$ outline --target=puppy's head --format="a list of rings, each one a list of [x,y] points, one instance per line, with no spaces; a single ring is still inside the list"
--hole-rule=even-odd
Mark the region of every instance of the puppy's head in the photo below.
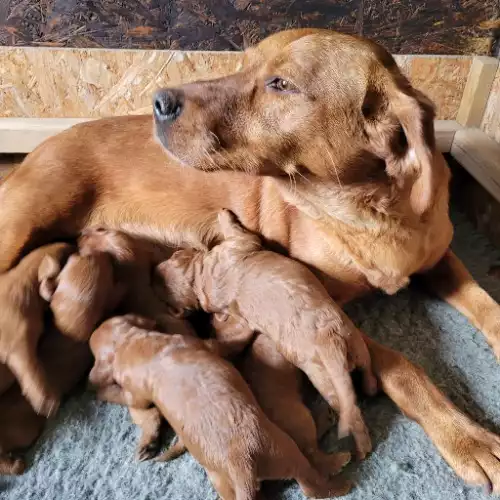
[[[99,227],[89,228],[83,230],[78,240],[78,244],[80,255],[85,256],[100,253],[108,253],[118,261],[131,261],[137,258],[137,250],[134,238],[127,234],[121,231]]]
[[[193,249],[183,249],[175,252],[170,259],[158,265],[155,269],[153,280],[153,286],[156,293],[161,300],[169,306],[171,314],[178,317],[182,317],[199,308],[199,303],[195,288],[195,267],[192,260],[199,253]]]
[[[434,186],[432,164],[435,149],[433,125],[434,111],[430,100],[412,87],[400,71],[391,55],[380,46],[364,39],[325,30],[307,29],[277,33],[247,51],[243,71],[217,80],[196,83],[158,91],[154,99],[156,135],[164,148],[186,166],[204,170],[230,169],[241,170],[254,175],[292,176],[297,184],[329,182],[343,186],[356,186],[369,182],[405,190],[415,212],[422,213],[431,205]]]
[[[151,330],[156,327],[156,321],[140,316],[132,314],[121,316],[117,316],[104,321],[93,333],[89,342],[90,347],[96,359],[108,363],[113,361],[115,353],[117,347],[126,340],[129,335],[132,328],[135,327],[142,329]]]

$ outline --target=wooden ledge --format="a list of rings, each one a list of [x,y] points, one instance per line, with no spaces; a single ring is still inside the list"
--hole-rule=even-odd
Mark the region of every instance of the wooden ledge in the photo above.
[[[46,139],[72,126],[82,122],[89,121],[89,119],[73,118],[46,118],[42,119],[30,118],[0,118],[0,153],[29,153]]]
[[[37,146],[46,139],[76,124],[91,120],[91,118],[0,118],[0,153],[29,153]],[[442,152],[449,152],[456,132],[462,128],[455,120],[436,120],[435,124],[437,147]]]
[[[472,128],[456,130],[451,148],[451,154],[460,164],[464,168],[500,203],[500,144],[489,137],[480,129]]]

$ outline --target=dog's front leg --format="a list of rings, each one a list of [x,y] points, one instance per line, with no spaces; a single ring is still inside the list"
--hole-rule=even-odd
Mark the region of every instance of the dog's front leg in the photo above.
[[[428,289],[450,304],[469,319],[472,324],[483,333],[498,359],[500,360],[500,306],[473,278],[462,262],[452,251],[448,250],[444,256],[434,268],[422,275],[424,282]]]
[[[381,386],[386,393],[408,417],[420,424],[448,463],[463,480],[470,484],[485,486],[500,495],[500,437],[479,426],[452,404],[446,397],[431,381],[421,368],[414,365],[401,354],[383,346],[365,336],[372,359],[373,369],[380,382]]]

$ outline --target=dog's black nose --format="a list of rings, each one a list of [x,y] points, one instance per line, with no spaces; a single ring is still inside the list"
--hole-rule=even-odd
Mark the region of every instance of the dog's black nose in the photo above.
[[[155,115],[158,120],[172,122],[181,114],[184,103],[184,95],[181,90],[173,89],[163,89],[156,92],[153,101],[153,106]]]

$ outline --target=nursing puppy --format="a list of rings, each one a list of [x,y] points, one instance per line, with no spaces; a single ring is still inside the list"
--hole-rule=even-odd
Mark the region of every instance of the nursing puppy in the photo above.
[[[18,384],[14,383],[12,375],[5,369],[1,369],[2,380],[11,382],[9,388],[4,392],[0,394],[0,474],[21,474],[25,469],[26,465],[20,453],[32,445],[41,433],[46,422],[45,418],[35,412],[28,401],[24,397]],[[63,395],[67,394],[84,375],[91,365],[91,355],[88,344],[74,341],[51,327],[43,336],[39,344],[38,354],[40,363],[46,374],[49,386],[53,388],[57,393]]]
[[[50,303],[54,324],[60,331],[74,340],[84,342],[88,341],[98,322],[118,304],[122,295],[115,281],[111,256],[103,252],[98,252],[81,244],[78,253],[71,255],[63,268],[57,260],[50,256],[46,256],[41,265],[39,273],[40,281],[40,295]]]
[[[350,459],[350,453],[325,454],[318,448],[318,436],[315,422],[309,410],[303,402],[302,396],[303,374],[279,352],[274,341],[268,335],[257,334],[250,346],[244,353],[237,365],[244,378],[249,385],[254,395],[267,417],[281,429],[291,436],[302,452],[320,472],[325,475],[337,473]],[[232,338],[236,338],[235,350],[242,345],[242,340],[253,336],[253,332],[249,328],[247,323],[237,318],[219,314],[214,314],[212,324],[217,339],[224,343],[230,343]]]
[[[38,359],[37,350],[38,342],[43,332],[44,326],[44,313],[46,309],[46,303],[39,293],[39,268],[45,257],[49,256],[58,262],[63,262],[73,250],[73,246],[63,243],[57,243],[40,247],[33,251],[21,260],[17,266],[0,276],[0,302],[2,306],[0,310],[0,362],[5,364],[14,374],[21,387],[23,393],[38,414],[49,416],[55,413],[59,405],[59,397],[47,381],[46,374]]]
[[[260,480],[269,479],[296,478],[306,496],[327,497],[345,494],[350,488],[349,482],[341,478],[327,481],[313,468],[290,437],[273,424],[260,409],[252,393],[236,369],[207,348],[202,340],[182,335],[167,335],[153,331],[154,321],[129,315],[108,320],[95,331],[89,342],[96,361],[89,377],[91,383],[101,388],[101,397],[108,395],[111,401],[147,409],[152,403],[160,410],[190,452],[205,468],[217,492],[226,500],[250,500],[256,498]]]
[[[168,308],[157,296],[153,290],[151,280],[154,266],[167,258],[172,254],[172,250],[164,246],[152,243],[144,239],[137,238],[124,232],[105,228],[90,228],[83,231],[78,241],[79,248],[84,248],[86,253],[99,253],[108,255],[112,260],[116,274],[116,279],[121,289],[120,311],[142,315],[149,318],[154,318],[160,326],[167,328],[171,325],[172,319],[170,315],[163,317],[168,312]],[[186,322],[180,322],[178,326],[185,325],[185,334],[194,334]]]
[[[354,390],[349,372],[350,365],[358,366],[364,371],[365,389],[369,394],[376,390],[376,381],[371,371],[371,360],[366,346],[359,332],[336,304],[332,300],[317,278],[303,265],[293,260],[262,249],[260,238],[244,230],[230,210],[221,210],[218,217],[221,230],[225,240],[209,252],[182,249],[156,268],[160,283],[156,291],[172,308],[175,313],[181,315],[198,308],[214,313],[221,312],[234,315],[246,321],[251,329],[270,336],[286,359],[304,371],[318,390],[331,406],[339,411],[339,436],[353,434],[361,459],[371,450],[371,440],[357,404]]]

